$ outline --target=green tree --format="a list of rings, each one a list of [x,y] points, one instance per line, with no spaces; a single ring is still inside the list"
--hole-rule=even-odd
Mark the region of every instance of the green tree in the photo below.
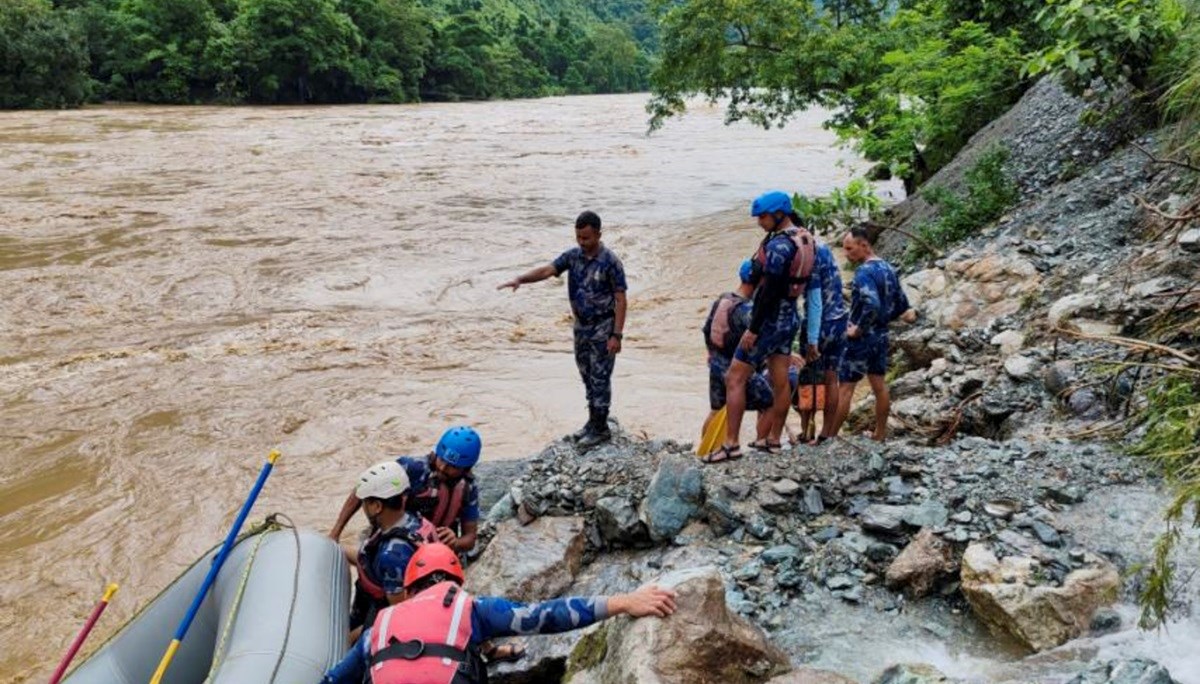
[[[348,99],[378,102],[409,102],[419,98],[420,81],[425,72],[425,60],[431,46],[430,19],[426,11],[410,0],[342,0],[342,6],[362,35],[362,49],[350,60],[355,92],[348,94]]]
[[[89,79],[87,73],[88,58],[80,28],[67,14],[54,11],[48,0],[3,0],[0,4],[0,108],[38,108],[75,106],[83,102],[88,94]]]
[[[160,103],[184,103],[204,99],[211,95],[211,80],[206,79],[205,53],[217,20],[209,0],[122,0],[114,13],[108,15],[112,22],[107,40],[109,52],[104,64],[113,95],[123,99]]]
[[[352,56],[361,48],[362,35],[347,14],[340,11],[334,0],[242,0],[239,12],[232,25],[228,44],[222,51],[223,67],[236,73],[237,82],[250,101],[270,103],[338,102],[349,87]]]

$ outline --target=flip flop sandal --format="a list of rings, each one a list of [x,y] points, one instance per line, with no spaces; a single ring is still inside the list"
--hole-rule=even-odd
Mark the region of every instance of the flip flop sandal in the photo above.
[[[762,440],[760,441],[751,442],[748,446],[757,451],[764,452],[770,455],[777,455],[781,453],[782,449],[782,444],[778,443],[773,444],[766,440]]]
[[[721,448],[706,455],[700,459],[703,464],[713,464],[740,459],[743,455],[739,446],[732,447],[722,446]]]

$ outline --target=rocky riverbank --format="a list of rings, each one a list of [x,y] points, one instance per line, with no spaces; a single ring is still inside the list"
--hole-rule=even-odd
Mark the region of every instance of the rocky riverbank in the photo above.
[[[583,634],[531,640],[525,661],[500,667],[496,681],[833,682],[960,682],[919,661],[971,662],[960,681],[1172,682],[1166,668],[1144,659],[1114,659],[1077,645],[1133,628],[1129,604],[1139,590],[1138,566],[1148,559],[1153,539],[1155,473],[1110,443],[1089,441],[1097,427],[1129,410],[1141,389],[1135,371],[1097,371],[1096,359],[1110,360],[1103,336],[1133,333],[1200,279],[1187,231],[1163,235],[1148,204],[1169,212],[1181,202],[1182,170],[1158,163],[1128,142],[1153,147],[1156,137],[1132,110],[1107,117],[1102,127],[1079,123],[1088,106],[1049,82],[1038,85],[1011,112],[980,133],[958,159],[930,183],[953,186],[980,151],[999,142],[1010,148],[1010,171],[1022,190],[1022,201],[1004,219],[904,280],[923,319],[894,337],[894,440],[884,447],[855,437],[704,468],[690,453],[691,445],[626,437],[584,455],[560,441],[508,472],[482,470],[490,510],[484,536],[489,543],[469,572],[474,590],[530,597],[626,590],[648,580],[675,584],[696,604],[659,625],[623,622]],[[931,210],[918,196],[893,209],[893,221],[909,228]],[[1174,675],[1184,682],[1200,680],[1199,665]],[[882,240],[894,255],[904,245],[894,232]],[[1196,596],[1195,584],[1186,584],[1184,600]]]

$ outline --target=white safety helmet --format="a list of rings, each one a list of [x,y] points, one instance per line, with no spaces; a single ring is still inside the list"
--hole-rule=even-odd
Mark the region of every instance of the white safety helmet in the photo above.
[[[410,486],[410,481],[404,467],[394,460],[390,460],[372,466],[360,474],[355,493],[360,500],[371,498],[387,499],[407,493]]]

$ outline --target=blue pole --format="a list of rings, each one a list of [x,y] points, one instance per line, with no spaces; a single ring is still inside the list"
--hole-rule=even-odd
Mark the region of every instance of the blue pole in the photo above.
[[[150,684],[159,684],[195,617],[202,603],[232,548],[236,537],[280,454],[276,449],[269,454],[256,482],[215,558],[203,583],[169,645],[152,678]]]

